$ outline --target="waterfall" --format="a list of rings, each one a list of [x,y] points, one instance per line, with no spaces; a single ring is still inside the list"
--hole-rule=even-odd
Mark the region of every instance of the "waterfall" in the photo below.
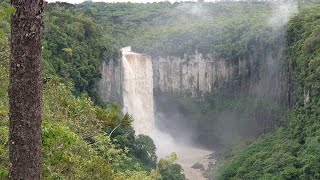
[[[199,162],[206,166],[213,161],[208,159],[207,156],[211,152],[203,149],[196,148],[189,144],[175,141],[173,137],[170,135],[160,131],[155,127],[153,88],[153,64],[150,56],[146,56],[142,54],[131,52],[131,47],[122,48],[122,59],[123,77],[122,81],[123,85],[122,93],[123,99],[124,111],[132,115],[134,119],[133,125],[137,135],[140,134],[144,134],[149,136],[153,139],[157,149],[157,156],[162,158],[173,152],[176,152],[178,156],[178,163],[180,163],[184,170],[186,177],[191,180],[205,180],[202,170],[190,168],[193,164]]]
[[[150,136],[154,128],[154,110],[153,87],[153,73],[152,62],[151,57],[136,53],[130,51],[130,48],[123,48],[122,53],[123,79],[123,97],[124,111],[127,112],[133,116],[134,120],[133,124],[136,134],[144,134]]]

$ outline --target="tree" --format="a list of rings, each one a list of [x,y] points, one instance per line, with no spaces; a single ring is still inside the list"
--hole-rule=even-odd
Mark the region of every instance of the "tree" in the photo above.
[[[161,175],[162,179],[163,180],[184,180],[186,179],[184,174],[182,173],[183,169],[182,169],[181,165],[174,163],[178,159],[176,153],[172,153],[172,154],[168,156],[164,159],[160,159],[160,160],[157,167]]]
[[[12,16],[11,23],[11,51],[10,74],[9,90],[10,112],[9,118],[10,120],[10,144],[9,153],[11,165],[9,179],[13,179],[36,180],[40,179],[41,169],[41,125],[42,103],[42,80],[41,73],[42,69],[41,60],[41,41],[43,34],[43,25],[42,14],[44,7],[44,0],[11,0],[11,5],[16,9],[16,13]]]
[[[135,152],[137,156],[138,157],[146,164],[147,164],[151,167],[155,167],[156,165],[157,160],[156,151],[156,147],[152,139],[148,136],[141,134],[137,136],[135,144],[136,152]]]

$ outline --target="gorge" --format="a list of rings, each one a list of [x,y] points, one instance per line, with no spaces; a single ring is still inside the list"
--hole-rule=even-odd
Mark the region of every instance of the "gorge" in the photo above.
[[[233,179],[318,179],[319,159],[316,154],[319,147],[318,134],[319,125],[318,96],[318,87],[319,76],[318,72],[319,36],[318,30],[319,4],[303,1],[258,1],[203,3],[148,3],[144,4],[124,3],[109,4],[88,2],[71,7],[92,18],[99,27],[94,27],[90,21],[79,21],[84,17],[75,19],[83,24],[83,34],[76,34],[71,30],[79,28],[79,24],[65,27],[66,35],[59,39],[58,46],[47,44],[53,54],[66,61],[67,66],[71,62],[78,67],[79,58],[88,65],[76,70],[71,68],[71,78],[75,79],[76,92],[87,92],[97,105],[101,105],[96,94],[93,75],[100,75],[93,70],[101,69],[100,94],[104,99],[124,105],[124,110],[133,115],[136,132],[149,134],[157,146],[159,158],[173,151],[184,154],[200,161],[207,152],[198,149],[208,149],[219,152],[213,155],[216,161],[221,148],[226,154],[226,161],[218,174],[210,169],[206,174],[208,179]],[[124,125],[112,138],[121,148],[132,147],[131,151],[140,153],[141,142],[127,141],[134,138]],[[69,40],[69,36],[79,39],[79,45],[84,39],[93,44],[91,48],[83,48],[90,51],[86,54]],[[49,23],[51,28],[49,32],[55,32],[57,22],[65,22],[68,16],[59,16],[53,11]],[[53,66],[62,77],[66,74],[63,64],[47,53],[48,60],[54,61]],[[124,59],[119,56],[119,48],[131,44],[135,53],[128,53]],[[190,165],[180,157],[180,163],[190,178]],[[163,178],[171,180],[176,178],[166,176],[166,172],[160,171]],[[52,47],[68,47],[72,50],[66,48],[61,52]],[[53,34],[49,34],[48,43],[55,39]],[[180,175],[180,170],[171,174]],[[238,144],[243,146],[237,151]],[[159,131],[152,133],[153,128]],[[63,8],[69,6],[62,3]],[[95,55],[88,58],[87,54]],[[100,62],[87,61],[92,59]]]
[[[176,153],[178,157],[178,162],[183,168],[187,179],[191,179],[204,180],[202,169],[194,169],[190,167],[197,163],[202,163],[205,167],[207,169],[210,162],[213,164],[214,160],[207,159],[211,153],[210,151],[194,147],[191,145],[191,141],[187,144],[188,139],[183,142],[179,141],[171,136],[171,135],[158,129],[155,123],[155,118],[153,92],[154,87],[153,64],[150,56],[145,55],[132,52],[130,47],[122,48],[121,69],[123,73],[121,80],[123,89],[122,88],[123,102],[123,111],[132,115],[134,119],[133,126],[137,135],[142,134],[151,136],[157,147],[157,154],[160,159],[170,155],[172,153]],[[109,94],[113,94],[110,91]]]
[[[267,50],[258,56],[253,54],[235,61],[216,57],[212,55],[203,55],[197,52],[192,55],[186,55],[182,57],[166,56],[168,57],[154,57],[130,52],[132,56],[135,55],[139,57],[131,62],[140,60],[142,64],[130,65],[131,72],[137,72],[136,75],[129,75],[126,68],[127,63],[126,58],[118,59],[113,59],[102,62],[101,68],[102,78],[99,84],[99,90],[101,95],[105,100],[118,102],[122,104],[126,107],[128,102],[126,95],[128,91],[124,84],[126,82],[127,87],[134,88],[130,91],[139,92],[141,96],[149,99],[147,103],[137,100],[136,104],[143,104],[149,108],[154,101],[154,109],[149,114],[155,114],[155,123],[165,131],[170,133],[177,137],[188,136],[192,141],[201,142],[197,139],[200,131],[195,129],[198,125],[193,122],[200,121],[199,117],[193,119],[189,117],[185,117],[180,111],[177,102],[172,104],[172,100],[181,97],[187,99],[197,98],[201,101],[206,101],[212,97],[209,96],[222,96],[251,98],[252,103],[248,105],[248,109],[260,108],[264,109],[266,105],[255,104],[259,99],[276,104],[288,104],[290,103],[286,96],[288,91],[286,76],[281,68],[282,49],[274,50]],[[276,120],[277,112],[265,109],[265,113],[261,117],[260,122],[255,122],[259,117],[253,117],[252,122],[245,126],[249,126],[238,133],[236,131],[234,136],[258,135],[267,129],[271,129],[277,124]],[[236,117],[240,114],[228,109],[224,109],[225,112],[231,114],[230,120],[237,124]],[[130,86],[127,82],[126,75],[134,81]],[[181,133],[175,128],[179,128],[183,131],[190,132],[190,134]],[[257,123],[262,123],[264,127],[260,128],[255,127]],[[170,114],[170,109],[162,107],[170,107],[176,111]],[[148,90],[140,90],[139,88],[145,87],[148,84]],[[216,99],[216,103],[221,103],[225,100]],[[142,81],[148,79],[148,83]],[[275,119],[273,122],[267,119]],[[154,118],[149,118],[152,122]],[[151,99],[151,95],[155,100]]]
[[[44,11],[45,31],[42,47],[43,69],[42,170],[41,175],[43,179],[93,179],[128,180],[188,180],[273,179],[320,179],[320,135],[320,108],[320,3],[316,0],[274,0],[252,1],[222,0],[218,2],[204,2],[110,3],[86,1],[80,4],[72,4],[61,2],[47,4]],[[10,14],[15,12],[8,0],[0,1],[0,179],[9,179],[10,159],[9,117],[10,107],[8,96],[10,68]]]
[[[269,98],[275,103],[282,103],[281,94],[285,85],[280,83],[281,73],[278,68],[282,50],[266,55],[259,65],[255,65],[257,57],[250,56],[246,59],[240,59],[233,63],[224,59],[198,53],[182,57],[153,57],[143,54],[132,52],[130,47],[122,48],[122,58],[103,62],[101,66],[102,78],[99,84],[100,93],[106,101],[117,101],[123,105],[123,111],[132,115],[134,119],[133,124],[136,134],[144,134],[150,136],[154,141],[157,147],[157,154],[159,158],[167,156],[174,151],[178,156],[178,161],[185,171],[186,177],[190,179],[204,179],[204,170],[190,168],[197,163],[203,164],[207,171],[209,164],[216,163],[211,154],[213,149],[208,147],[219,147],[220,143],[226,145],[231,142],[235,142],[245,137],[255,136],[262,133],[268,128],[273,128],[276,124],[268,124],[268,118],[275,118],[276,114],[271,110],[267,110],[263,114],[266,123],[259,131],[256,119],[252,119],[253,122],[239,122],[244,124],[238,127],[236,132],[233,127],[238,125],[237,119],[239,114],[229,109],[223,110],[229,116],[223,115],[215,123],[225,123],[229,119],[229,124],[213,125],[218,128],[211,136],[206,135],[209,141],[204,141],[202,135],[205,131],[196,122],[200,121],[199,117],[194,119],[180,110],[178,105],[167,100],[181,96],[187,98],[199,98],[205,101],[208,94],[238,94],[242,96],[252,96],[254,101],[259,98]],[[266,108],[263,104],[254,108]],[[248,108],[256,106],[251,104]]]

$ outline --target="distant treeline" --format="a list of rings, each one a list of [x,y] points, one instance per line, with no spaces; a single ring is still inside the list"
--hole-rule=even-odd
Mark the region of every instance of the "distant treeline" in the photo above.
[[[260,2],[240,2],[198,3],[189,2],[187,3],[172,3],[166,2],[141,4],[127,3],[116,3],[112,4],[87,2],[76,6],[76,8],[93,17],[98,24],[102,25],[104,33],[116,41],[122,46],[131,45],[135,51],[141,52],[156,56],[182,56],[185,54],[192,54],[196,51],[205,54],[216,54],[222,57],[230,59],[234,59],[245,56],[251,53],[263,53],[265,49],[275,45],[274,41],[277,39],[277,34],[272,32],[272,27],[269,23],[270,18],[276,10],[276,5],[272,3]]]
[[[43,56],[46,60],[46,70],[51,74],[57,74],[66,82],[71,82],[75,87],[74,93],[78,96],[86,94],[93,99],[96,104],[104,105],[97,91],[97,83],[101,77],[100,70],[100,62],[119,58],[119,49],[130,44],[134,51],[145,53],[155,56],[182,56],[195,53],[197,51],[205,55],[212,54],[234,62],[239,58],[244,58],[253,54],[257,56],[264,57],[267,49],[278,49],[283,45],[278,43],[281,27],[273,27],[269,22],[276,9],[276,5],[272,3],[260,2],[230,2],[208,3],[172,3],[166,2],[141,4],[129,3],[93,3],[87,1],[81,4],[76,5],[65,3],[48,3],[45,13],[46,29]]]

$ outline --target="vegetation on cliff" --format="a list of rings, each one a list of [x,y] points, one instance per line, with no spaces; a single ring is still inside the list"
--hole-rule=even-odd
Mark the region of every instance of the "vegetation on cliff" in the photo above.
[[[121,116],[121,111],[120,107],[115,105],[107,109],[103,109],[94,105],[92,101],[86,97],[75,97],[72,93],[72,86],[64,85],[59,78],[51,75],[52,79],[46,82],[44,93],[43,131],[42,152],[42,178],[47,179],[149,179],[151,180],[161,178],[162,171],[170,171],[171,167],[174,163],[175,159],[161,160],[169,165],[165,166],[157,163],[157,158],[155,155],[155,147],[151,138],[144,136],[135,136],[131,126],[132,119],[129,115]],[[7,43],[1,48],[0,75],[1,80],[0,85],[0,148],[0,179],[7,179],[9,166],[8,145],[8,99],[7,95],[9,50]],[[109,135],[110,131],[121,122],[123,124],[113,134],[111,138]],[[181,172],[181,166],[177,173]]]
[[[251,65],[253,75],[267,56],[275,57],[283,45],[281,40],[284,36],[281,22],[273,22],[272,18],[277,10],[277,4],[262,2],[243,2],[197,3],[176,3],[172,4],[168,2],[139,4],[131,3],[93,3],[88,1],[78,5],[74,5],[66,3],[58,3],[48,4],[45,13],[46,28],[43,57],[51,62],[46,63],[48,73],[59,75],[64,82],[71,82],[75,87],[73,91],[76,96],[87,94],[97,105],[105,105],[98,94],[97,83],[101,77],[100,70],[100,62],[119,58],[119,50],[123,47],[131,45],[134,51],[145,53],[155,56],[181,56],[193,54],[197,51],[205,55],[210,54],[216,57],[222,58],[237,65],[239,59],[252,59]]]
[[[82,94],[87,94],[96,103],[101,105],[102,103],[96,87],[101,77],[100,70],[100,63],[102,60],[110,58],[106,50],[111,48],[110,47],[102,34],[99,26],[91,18],[68,7],[67,4],[49,4],[45,10],[45,23],[46,25],[45,40],[43,44],[44,49],[43,56],[46,61],[46,70],[49,74],[53,74],[62,77],[63,82],[71,82],[74,86],[73,93],[78,96]]]
[[[318,154],[320,147],[319,127],[320,83],[320,4],[305,4],[300,7],[300,11],[289,23],[288,27],[272,23],[271,18],[275,11],[275,4],[263,2],[252,2],[190,3],[177,3],[171,4],[167,2],[142,4],[122,3],[107,4],[87,2],[77,5],[65,3],[48,4],[45,13],[46,32],[43,44],[44,51],[45,77],[43,124],[43,166],[42,175],[44,179],[153,179],[161,178],[165,180],[184,179],[181,167],[174,163],[177,157],[173,154],[169,159],[157,161],[155,153],[156,148],[151,138],[143,135],[135,136],[131,124],[132,118],[128,115],[121,115],[120,105],[107,105],[100,99],[97,89],[97,83],[101,77],[100,70],[100,62],[119,58],[119,48],[132,44],[134,50],[156,56],[183,56],[197,51],[205,55],[210,54],[234,63],[239,59],[250,57],[254,60],[252,68],[258,71],[268,52],[275,58],[279,49],[283,48],[282,40],[286,37],[287,45],[289,85],[290,93],[294,89],[295,105],[284,120],[279,120],[285,108],[267,97],[248,96],[244,93],[236,93],[243,77],[238,76],[232,80],[232,92],[227,89],[219,93],[205,95],[202,99],[181,97],[176,99],[189,116],[190,124],[199,129],[197,141],[204,144],[224,146],[240,142],[245,138],[264,134],[263,136],[240,148],[229,153],[226,161],[219,171],[218,179],[320,179],[320,160]],[[8,178],[8,99],[7,95],[9,50],[8,42],[10,29],[8,1],[0,2],[0,178]],[[237,125],[229,126],[233,121],[228,122],[228,118],[239,120]],[[208,172],[209,178],[217,175]],[[191,119],[199,119],[199,122],[192,122]],[[227,133],[224,124],[229,128]],[[285,36],[284,28],[288,28]],[[225,134],[233,131],[234,134]]]
[[[216,54],[220,56],[231,60],[246,56],[253,52],[257,54],[265,54],[265,50],[269,48],[279,48],[279,44],[274,43],[279,36],[269,25],[270,19],[275,11],[277,6],[275,4],[263,2],[230,2],[208,3],[176,3],[172,4],[167,2],[140,4],[128,3],[116,3],[112,4],[87,2],[76,6],[76,8],[92,16],[97,23],[101,24],[105,33],[115,39],[118,43],[117,45],[126,46],[131,45],[134,51],[145,53],[156,56],[182,56],[185,54],[192,54],[197,51],[203,54]]]
[[[289,70],[293,80],[290,85],[295,89],[294,93],[296,102],[293,108],[287,118],[285,126],[274,133],[265,136],[255,141],[246,148],[235,153],[230,161],[226,163],[221,169],[219,179],[320,179],[320,161],[318,153],[320,149],[319,122],[319,117],[320,113],[319,109],[320,95],[319,97],[320,41],[319,27],[320,21],[320,5],[311,4],[300,6],[300,11],[289,23],[286,37],[288,45],[287,50]]]
[[[132,118],[129,114],[121,115],[121,107],[117,105],[110,105],[106,108],[95,106],[92,100],[86,94],[90,94],[90,86],[86,83],[77,86],[78,81],[85,81],[86,77],[92,86],[94,80],[98,80],[99,68],[99,54],[105,51],[99,49],[107,46],[98,44],[95,35],[99,35],[94,22],[83,14],[69,11],[58,7],[52,7],[46,14],[47,31],[44,43],[44,51],[45,75],[42,134],[42,179],[129,179],[138,180],[170,179],[170,176],[178,176],[183,179],[181,166],[174,163],[176,159],[175,154],[158,162],[155,153],[156,148],[151,138],[143,135],[136,136],[131,126]],[[14,11],[9,7],[8,0],[0,3],[0,94],[0,179],[8,179],[9,160],[8,137],[9,130],[8,123],[9,103],[8,99],[9,67],[10,52],[9,43],[10,26],[9,19],[9,14]],[[121,125],[111,134],[112,130],[120,124]],[[72,76],[79,73],[81,76]]]
[[[193,127],[195,141],[212,147],[217,145],[226,146],[239,142],[243,139],[253,137],[274,130],[276,126],[280,124],[280,118],[285,109],[278,104],[279,96],[268,95],[258,96],[249,94],[254,91],[261,91],[265,94],[270,93],[270,89],[261,86],[259,90],[252,90],[247,88],[263,84],[261,77],[264,71],[269,71],[271,66],[281,66],[267,60],[273,58],[276,63],[282,58],[281,50],[283,49],[285,28],[282,17],[278,17],[276,13],[280,11],[279,4],[267,2],[230,2],[208,3],[172,3],[167,2],[139,4],[129,3],[112,3],[114,4],[85,2],[71,7],[83,12],[94,19],[101,28],[106,38],[114,42],[115,49],[125,46],[131,45],[134,51],[140,52],[156,56],[172,56],[189,58],[187,56],[193,54],[197,51],[205,56],[209,54],[216,58],[223,59],[235,67],[233,76],[228,80],[228,84],[221,85],[217,82],[222,89],[216,89],[216,94],[208,94],[204,97],[191,99],[185,96],[179,97],[175,103],[184,109],[183,113],[188,114],[183,123]],[[246,72],[240,72],[239,58],[247,63]],[[173,126],[174,122],[168,121],[168,126]],[[227,134],[230,130],[234,133]],[[275,94],[279,92],[271,92]]]

